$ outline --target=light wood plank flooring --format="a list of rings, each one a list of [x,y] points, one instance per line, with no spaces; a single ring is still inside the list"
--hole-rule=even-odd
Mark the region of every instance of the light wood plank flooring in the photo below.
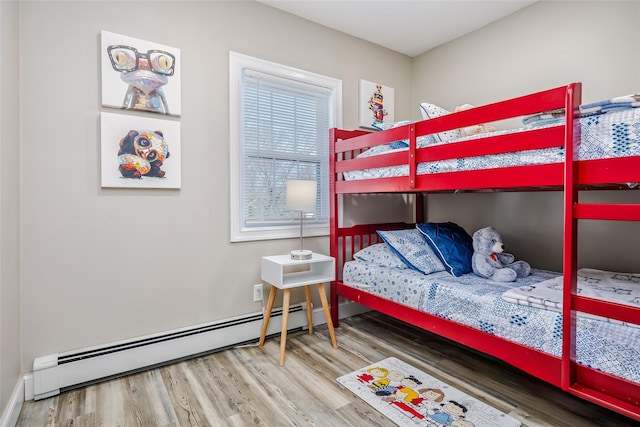
[[[526,426],[639,426],[633,420],[579,399],[492,359],[378,313],[369,313],[344,320],[336,331],[339,349],[333,350],[326,326],[315,327],[313,336],[304,332],[290,333],[287,340],[286,364],[279,367],[279,337],[270,337],[262,349],[250,344],[70,391],[48,399],[25,402],[17,426],[332,426],[394,426],[388,420],[336,382],[337,377],[390,356],[396,357],[519,419]]]

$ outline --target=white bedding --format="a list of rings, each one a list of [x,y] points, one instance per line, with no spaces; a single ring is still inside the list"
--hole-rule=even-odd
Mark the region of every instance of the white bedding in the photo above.
[[[580,118],[581,132],[581,142],[579,152],[579,159],[584,160],[635,156],[640,156],[640,108],[629,108],[610,111],[605,114],[588,115]],[[564,162],[564,148],[559,147],[495,155],[481,156],[422,163],[418,164],[417,173],[424,174],[528,165]],[[355,180],[401,176],[407,176],[409,172],[408,165],[344,172],[345,180]],[[393,151],[407,150],[407,148],[392,148],[389,143],[381,146],[377,146],[360,154],[358,158],[380,155]],[[490,133],[494,135],[521,132],[542,127],[557,126],[561,124],[556,121],[538,126],[506,130]],[[457,142],[487,136],[486,133],[447,142],[445,143]]]
[[[620,273],[586,268],[578,269],[577,293],[582,296],[628,305],[640,308],[640,274]],[[542,282],[510,289],[501,296],[505,300],[515,304],[557,311],[562,311],[562,294],[563,284],[562,277],[560,276]],[[640,327],[640,325],[627,324],[631,326]],[[616,320],[606,319],[607,321],[616,322]]]

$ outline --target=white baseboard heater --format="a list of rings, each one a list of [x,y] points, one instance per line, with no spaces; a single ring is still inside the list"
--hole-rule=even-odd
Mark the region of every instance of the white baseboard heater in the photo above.
[[[250,342],[259,338],[264,314],[261,312],[151,335],[71,352],[48,355],[34,359],[33,376],[34,399],[36,400],[56,395],[63,391],[119,376],[220,350],[243,343]],[[305,303],[289,306],[288,331],[308,328]],[[282,308],[273,309],[266,335],[279,334],[281,330]]]

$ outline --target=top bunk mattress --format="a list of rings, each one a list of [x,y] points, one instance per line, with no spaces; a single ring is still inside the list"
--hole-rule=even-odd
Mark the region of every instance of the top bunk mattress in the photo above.
[[[640,156],[640,108],[622,108],[587,114],[580,117],[581,140],[578,156],[578,160],[588,160],[634,156]],[[564,162],[565,147],[558,147],[490,155],[461,158],[419,163],[416,173],[420,175],[438,173],[555,163]],[[417,148],[428,146],[461,142],[476,139],[562,125],[563,117],[559,118],[549,114],[523,120],[525,127],[486,133],[434,143],[434,139],[429,135],[417,138]],[[361,180],[405,176],[409,176],[409,165],[402,165],[343,172],[344,180]],[[356,158],[362,158],[409,150],[406,141],[398,141],[393,143],[375,146],[359,154]]]

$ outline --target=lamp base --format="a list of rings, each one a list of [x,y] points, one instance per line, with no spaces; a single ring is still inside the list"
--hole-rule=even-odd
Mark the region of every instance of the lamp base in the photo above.
[[[292,260],[307,260],[312,258],[312,251],[308,250],[304,250],[300,249],[301,250],[293,250],[290,252]]]

